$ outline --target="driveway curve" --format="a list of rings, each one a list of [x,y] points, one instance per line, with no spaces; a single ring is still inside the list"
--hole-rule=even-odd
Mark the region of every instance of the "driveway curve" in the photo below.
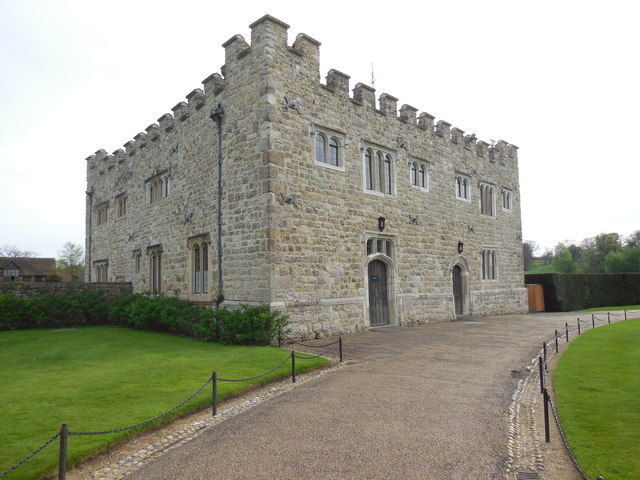
[[[345,358],[353,363],[260,404],[250,410],[204,430],[190,441],[131,472],[126,478],[139,480],[254,479],[504,479],[508,430],[508,409],[518,380],[546,340],[553,338],[554,329],[562,329],[565,321],[575,321],[575,313],[562,314],[535,314],[461,319],[455,322],[430,324],[413,327],[388,327],[343,337]]]

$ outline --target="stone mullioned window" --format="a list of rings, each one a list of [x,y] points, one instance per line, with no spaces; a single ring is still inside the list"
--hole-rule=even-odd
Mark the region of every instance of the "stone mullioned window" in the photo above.
[[[484,248],[481,253],[481,260],[482,280],[496,280],[497,276],[497,251],[492,248]]]
[[[491,216],[496,216],[495,199],[495,187],[492,185],[484,183],[481,183],[479,188],[480,192],[480,210],[481,214]]]
[[[386,195],[395,195],[394,169],[394,158],[392,153],[373,147],[365,147],[363,155],[364,185],[365,192]]]

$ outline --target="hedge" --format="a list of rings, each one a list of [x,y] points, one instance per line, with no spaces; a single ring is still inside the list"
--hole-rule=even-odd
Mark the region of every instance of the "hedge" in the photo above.
[[[0,294],[0,330],[72,327],[90,325],[115,325],[187,336],[204,340],[230,344],[265,345],[272,343],[279,334],[287,333],[288,317],[277,310],[271,311],[267,305],[253,306],[242,305],[237,311],[224,308],[215,310],[207,306],[196,305],[174,297],[139,293],[108,297],[99,290],[87,290],[82,292],[65,295],[46,294],[29,298],[24,298],[9,294]]]
[[[565,274],[551,273],[543,274],[525,274],[525,284],[543,284],[545,307],[546,311],[569,311],[606,306],[636,305],[640,303],[640,273],[623,273],[617,274],[595,273]]]

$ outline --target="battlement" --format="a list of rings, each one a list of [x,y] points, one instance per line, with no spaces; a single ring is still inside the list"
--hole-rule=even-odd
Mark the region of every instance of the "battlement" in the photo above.
[[[253,57],[260,69],[278,64],[273,60],[276,54],[303,57],[310,78],[320,78],[319,66],[320,42],[303,33],[298,34],[292,45],[288,45],[288,24],[270,15],[265,15],[249,26],[252,32],[250,45],[241,34],[236,34],[221,45],[225,50],[225,62],[219,73],[214,73],[202,81],[203,88],[196,88],[186,95],[186,101],[181,101],[172,108],[170,113],[165,113],[154,123],[128,141],[112,155],[107,155],[103,149],[86,158],[91,169],[100,161],[122,161],[126,157],[132,157],[139,150],[180,126],[207,104],[217,105],[229,83],[240,76],[247,67],[246,58]],[[390,119],[394,117],[409,128],[415,127],[430,135],[494,161],[503,162],[507,159],[517,159],[517,147],[502,140],[489,143],[476,139],[475,135],[465,135],[464,131],[443,120],[435,121],[435,117],[404,103],[398,111],[398,98],[383,92],[376,100],[376,89],[363,83],[357,83],[350,97],[350,76],[332,68],[327,74],[324,85],[318,80],[318,86],[354,105]],[[300,64],[295,64],[295,68],[300,68]]]

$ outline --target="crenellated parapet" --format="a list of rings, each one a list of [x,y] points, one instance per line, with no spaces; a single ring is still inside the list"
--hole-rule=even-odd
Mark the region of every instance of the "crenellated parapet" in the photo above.
[[[230,81],[242,81],[241,77],[247,70],[246,58],[252,58],[260,68],[280,68],[288,63],[278,63],[274,56],[278,54],[288,55],[292,58],[305,59],[290,62],[291,68],[300,69],[302,63],[310,78],[320,78],[319,68],[320,42],[303,33],[297,35],[292,45],[288,45],[288,24],[269,15],[265,15],[250,25],[251,32],[250,43],[240,34],[236,34],[221,45],[225,50],[225,62],[219,73],[213,73],[202,81],[202,88],[196,88],[186,95],[186,99],[177,103],[171,110],[123,145],[124,149],[115,156],[119,162],[125,157],[132,157],[139,150],[178,128],[208,104],[214,105],[220,103],[218,98],[228,87]],[[443,120],[436,121],[435,117],[408,104],[404,104],[398,109],[398,98],[388,93],[382,93],[376,100],[376,90],[371,86],[358,82],[350,93],[350,76],[338,70],[330,69],[325,77],[325,84],[317,83],[325,90],[353,105],[390,119],[394,117],[409,128],[416,127],[433,138],[447,141],[459,148],[476,153],[478,157],[487,158],[497,162],[504,162],[509,159],[517,159],[517,147],[503,141],[486,143]],[[99,151],[87,158],[90,165],[94,165],[98,158],[102,161],[107,157]],[[288,77],[291,73],[284,71]],[[265,92],[273,89],[267,88]]]

